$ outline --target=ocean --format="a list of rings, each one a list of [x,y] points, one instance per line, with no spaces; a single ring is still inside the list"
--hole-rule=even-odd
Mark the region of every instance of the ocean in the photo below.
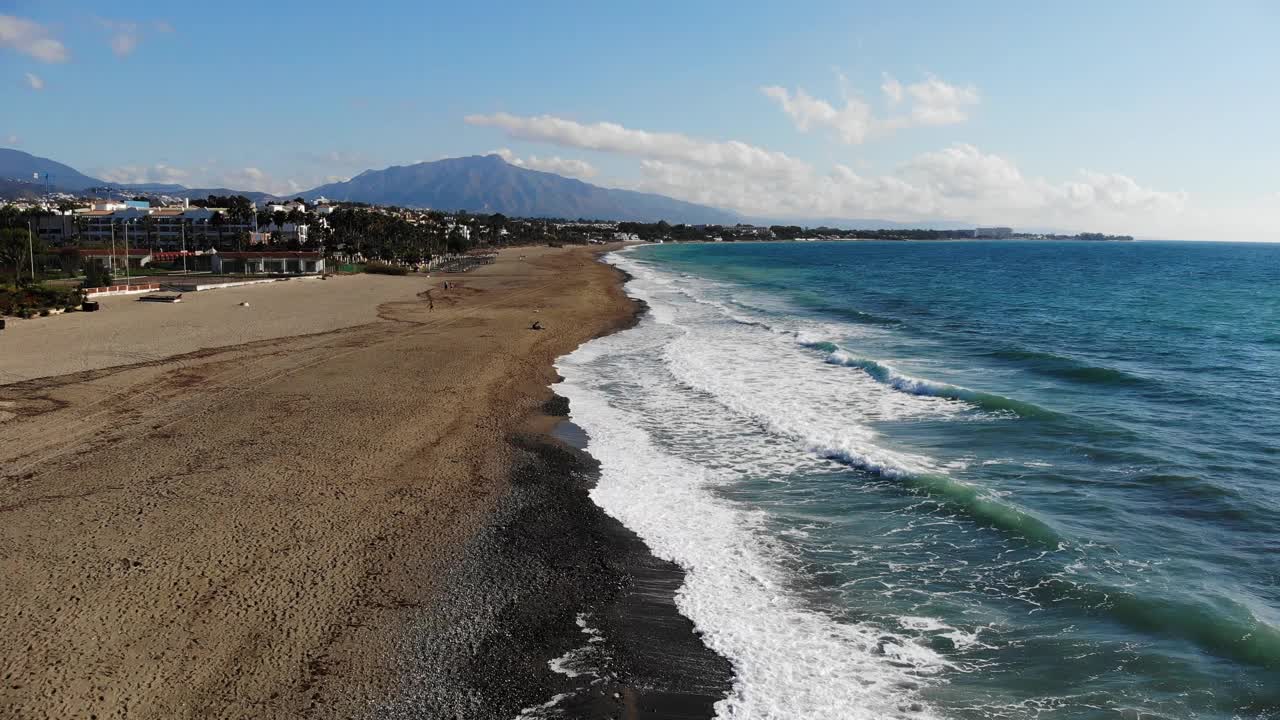
[[[626,291],[649,306],[637,327],[588,343],[557,363],[571,415],[601,466],[593,500],[687,574],[676,603],[710,647],[733,664],[733,690],[716,708],[724,718],[1280,718],[1280,246],[1262,244],[1025,242],[658,244],[612,254],[608,260],[633,276]]]

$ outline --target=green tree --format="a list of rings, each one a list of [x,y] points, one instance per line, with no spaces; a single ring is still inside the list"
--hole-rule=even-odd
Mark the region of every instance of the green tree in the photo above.
[[[446,246],[449,252],[454,253],[460,253],[464,252],[468,249],[469,245],[468,241],[458,227],[454,227],[449,233]]]
[[[144,240],[146,248],[154,248],[153,237],[156,225],[156,221],[154,217],[149,214],[142,217],[142,221],[144,233]]]
[[[221,212],[213,212],[209,220],[217,235],[217,248],[222,249],[223,230],[226,224],[226,221]]]
[[[0,265],[13,267],[15,286],[23,283],[21,277],[23,266],[30,267],[30,253],[33,248],[36,253],[42,252],[45,248],[38,238],[33,238],[27,228],[6,228],[0,231]]]
[[[112,284],[113,278],[110,271],[101,260],[96,258],[90,260],[85,267],[85,277],[82,283],[82,288],[106,287]]]

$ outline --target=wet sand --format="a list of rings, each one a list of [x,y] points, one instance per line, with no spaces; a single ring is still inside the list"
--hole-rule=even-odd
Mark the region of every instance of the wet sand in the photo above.
[[[608,691],[571,716],[704,717],[727,686],[727,665],[697,642],[687,621],[660,608],[681,577],[590,503],[591,460],[547,435],[552,361],[582,342],[630,323],[636,311],[620,290],[620,276],[584,248],[507,250],[495,265],[448,279],[458,287],[443,291],[440,278],[357,278],[212,291],[187,305],[108,303],[105,325],[54,331],[57,322],[87,322],[92,316],[47,318],[50,340],[0,345],[0,378],[22,378],[0,389],[0,551],[0,716],[25,718],[364,717],[411,716],[512,717],[564,683],[546,663],[580,640],[577,613],[620,618]],[[644,668],[671,663],[638,660],[641,645],[689,659],[690,677],[663,677]],[[662,619],[666,632],[628,639],[626,608],[656,597],[640,614]],[[273,319],[231,331],[226,317],[265,307]],[[124,333],[138,359],[124,365],[102,346]],[[155,311],[184,313],[176,324],[114,321]],[[233,295],[253,292],[247,309]]]

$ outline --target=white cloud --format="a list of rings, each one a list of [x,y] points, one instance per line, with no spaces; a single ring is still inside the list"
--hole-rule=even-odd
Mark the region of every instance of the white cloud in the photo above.
[[[990,206],[1021,206],[1037,204],[1038,189],[1022,175],[1021,171],[1008,159],[995,155],[983,153],[973,146],[961,143],[939,151],[923,153],[910,161],[899,170],[905,180],[926,191],[933,197],[952,202],[972,202]]]
[[[118,57],[126,57],[134,52],[143,38],[146,31],[143,25],[133,21],[96,18],[97,25],[109,34],[109,43],[113,53]],[[163,20],[155,20],[150,23],[150,29],[160,33],[170,33],[175,30],[171,24]]]
[[[32,90],[39,91],[43,90],[45,86],[44,80],[41,77],[29,72],[25,74],[25,79],[28,85]]]
[[[655,133],[611,123],[583,124],[551,116],[521,117],[503,114],[468,116],[469,124],[498,127],[510,136],[640,158],[640,177],[629,186],[754,215],[782,217],[879,218],[907,221],[941,219],[1044,227],[1091,228],[1114,232],[1131,231],[1154,216],[1175,217],[1187,206],[1186,194],[1149,189],[1124,175],[1084,171],[1068,181],[1057,183],[1024,175],[1013,161],[963,143],[918,155],[886,175],[862,175],[846,165],[835,164],[825,173],[782,153],[741,143],[700,140],[678,133]],[[967,92],[930,80],[902,88],[902,96],[927,123],[947,108],[966,103]],[[838,111],[787,93],[798,121],[856,131],[856,112]],[[519,160],[507,149],[498,154],[529,167],[531,159]]]
[[[358,151],[333,150],[329,151],[305,151],[297,153],[297,158],[307,165],[332,173],[336,169],[350,170],[355,169],[363,170],[372,166],[376,161],[370,156]]]
[[[69,54],[65,46],[57,40],[50,37],[48,29],[36,22],[15,16],[0,14],[0,47],[8,48],[41,61],[51,63],[68,61]]]
[[[833,131],[844,144],[861,144],[876,135],[886,135],[896,130],[910,127],[955,124],[967,120],[967,107],[980,103],[979,92],[971,86],[963,87],[949,84],[930,74],[923,81],[904,86],[892,76],[885,74],[881,89],[889,105],[894,107],[909,99],[910,107],[907,113],[877,117],[870,105],[843,89],[848,82],[840,75],[843,95],[843,106],[839,108],[827,101],[811,96],[802,87],[792,91],[780,86],[766,86],[761,88],[762,93],[778,103],[799,131],[806,132],[825,128]]]
[[[588,162],[576,159],[568,159],[555,156],[541,158],[533,155],[526,158],[517,157],[509,148],[502,148],[491,152],[501,157],[510,164],[529,169],[553,173],[564,176],[585,179],[593,177],[598,173],[597,169]]]
[[[911,124],[922,125],[939,125],[956,124],[967,120],[967,108],[980,103],[980,97],[976,87],[951,85],[929,74],[924,81],[907,85],[905,89],[912,102],[910,117]]]
[[[223,187],[239,190],[251,190],[268,192],[280,194],[289,192],[297,185],[290,180],[279,180],[272,177],[262,170],[252,165],[215,174],[206,182],[211,186]]]
[[[813,97],[801,88],[792,93],[781,86],[768,86],[760,89],[764,94],[778,102],[786,114],[791,117],[797,129],[804,132],[823,127],[834,129],[845,144],[862,144],[873,129],[872,111],[867,104],[855,98],[846,98],[843,108],[837,109],[828,102]]]
[[[118,57],[124,57],[132,53],[137,46],[140,38],[135,34],[131,33],[116,33],[110,38],[110,43],[113,53]]]
[[[737,141],[714,142],[697,139],[679,133],[655,132],[631,129],[618,124],[606,122],[587,124],[548,115],[522,117],[500,112],[489,115],[469,115],[464,119],[468,124],[501,128],[509,137],[549,143],[560,146],[615,153],[645,158],[657,158],[701,167],[731,170],[754,176],[771,176],[808,172],[808,165],[779,152],[770,151]]]
[[[904,94],[904,89],[900,82],[885,72],[881,88],[886,97],[891,104],[896,104],[902,101]]]
[[[281,196],[293,196],[326,183],[347,181],[349,174],[335,173],[333,168],[322,164],[312,168],[294,167],[293,172],[280,176],[258,167],[225,167],[216,159],[209,159],[200,164],[183,167],[162,163],[151,165],[120,165],[120,167],[91,169],[91,175],[112,183],[176,183],[193,188],[224,188],[228,190],[268,192]],[[318,154],[317,159],[326,154]]]
[[[1180,212],[1186,207],[1187,193],[1164,193],[1141,187],[1133,178],[1118,174],[1111,174],[1082,170],[1080,181],[1071,183],[1066,187],[1066,194],[1073,204],[1096,205],[1116,211]]]
[[[245,191],[261,191],[279,195],[294,194],[331,180],[333,176],[318,176],[308,183],[301,183],[289,178],[277,178],[254,166],[225,170],[207,166],[191,169],[176,167],[163,163],[148,166],[128,165],[97,171],[96,176],[110,183],[127,184],[151,183],[178,184],[193,188],[223,188]]]
[[[19,136],[15,134],[9,134],[5,139],[5,144],[11,146],[15,146],[19,145],[21,141]],[[1280,193],[1278,193],[1278,199],[1280,199]]]
[[[260,191],[282,196],[293,195],[324,183],[324,176],[315,176],[311,181],[304,184],[293,179],[277,177],[255,166],[246,167],[221,170],[214,168],[202,167],[191,173],[189,182],[182,183],[190,187],[211,188],[223,188],[241,191]]]
[[[158,163],[150,166],[142,166],[132,165],[116,167],[99,173],[100,178],[110,183],[127,184],[152,183],[183,184],[190,176],[190,172],[169,166],[163,163]]]
[[[1004,224],[1019,228],[1054,228],[1070,231],[1095,231],[1172,238],[1280,240],[1280,195],[1268,189],[1236,209],[1197,206],[1188,193],[1151,188],[1124,174],[1083,169],[1066,178],[1048,179],[1026,174],[1012,159],[962,143],[917,155],[884,173],[861,173],[844,164],[833,164],[824,171],[782,153],[740,142],[704,140],[677,133],[657,133],[606,122],[585,124],[548,115],[525,117],[500,114],[467,116],[469,124],[499,128],[509,137],[638,158],[638,176],[615,184],[733,210],[748,216],[798,219],[855,218],[906,221],[950,220],[978,224]],[[895,80],[887,75],[882,90],[891,103],[896,93],[910,124],[951,122],[978,98],[976,92],[930,79],[895,90]],[[809,108],[807,120],[834,124],[842,111]],[[510,160],[516,156],[504,149],[498,152]]]

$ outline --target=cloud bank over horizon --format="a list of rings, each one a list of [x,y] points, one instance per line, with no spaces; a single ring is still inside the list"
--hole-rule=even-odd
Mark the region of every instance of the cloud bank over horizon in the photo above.
[[[749,217],[812,219],[851,219],[874,218],[904,222],[950,221],[1169,237],[1226,233],[1231,237],[1257,238],[1255,221],[1272,217],[1280,227],[1280,212],[1262,196],[1243,216],[1200,207],[1188,192],[1147,186],[1125,173],[1082,166],[1069,177],[1052,179],[1026,174],[1014,160],[961,141],[903,159],[887,172],[860,173],[848,162],[833,161],[823,168],[788,154],[743,141],[703,139],[679,132],[656,132],[609,121],[584,122],[551,114],[527,115],[497,112],[467,115],[463,121],[472,126],[496,129],[509,139],[636,160],[636,177],[614,179],[614,185],[735,211]],[[861,146],[913,128],[963,125],[982,100],[977,86],[948,82],[933,74],[906,84],[885,72],[877,104],[865,101],[840,74],[841,100],[838,104],[811,95],[803,87],[761,86],[759,91],[789,119],[796,133],[813,134],[838,146]]]

